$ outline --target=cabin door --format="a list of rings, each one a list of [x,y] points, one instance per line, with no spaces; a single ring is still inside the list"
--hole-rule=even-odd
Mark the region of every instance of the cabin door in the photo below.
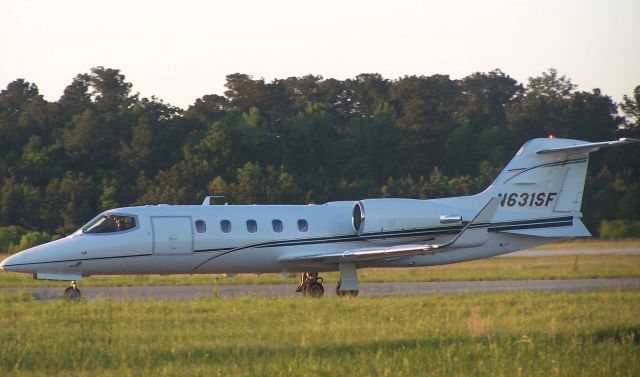
[[[193,237],[192,222],[190,217],[183,217],[174,216],[170,217],[151,217],[153,230],[153,256],[152,273],[168,274],[177,273],[187,273],[191,271],[193,255]]]

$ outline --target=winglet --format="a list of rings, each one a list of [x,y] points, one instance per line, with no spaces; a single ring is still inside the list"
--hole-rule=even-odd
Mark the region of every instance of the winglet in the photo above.
[[[492,197],[489,201],[475,216],[475,217],[464,226],[460,233],[456,235],[453,239],[443,244],[433,245],[426,244],[423,249],[425,251],[449,247],[455,244],[472,225],[483,224],[490,223],[494,216],[499,206],[499,201],[498,197]]]

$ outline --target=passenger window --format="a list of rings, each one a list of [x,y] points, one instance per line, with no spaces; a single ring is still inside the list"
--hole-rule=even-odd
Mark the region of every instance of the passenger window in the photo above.
[[[257,232],[257,224],[255,220],[247,220],[246,224],[248,232],[253,233]]]
[[[283,225],[282,221],[278,219],[274,219],[272,222],[272,224],[274,232],[279,233],[283,231]]]
[[[197,220],[195,224],[196,228],[196,231],[199,233],[205,233],[206,231],[206,222],[202,220]]]
[[[297,223],[298,223],[298,225],[299,231],[304,233],[308,231],[308,223],[307,221],[303,219],[299,219]]]
[[[220,223],[221,229],[223,233],[230,233],[232,228],[231,224],[229,220],[222,220]]]
[[[118,215],[106,215],[99,217],[84,227],[84,233],[111,233],[124,231],[135,228],[136,224],[134,217]]]

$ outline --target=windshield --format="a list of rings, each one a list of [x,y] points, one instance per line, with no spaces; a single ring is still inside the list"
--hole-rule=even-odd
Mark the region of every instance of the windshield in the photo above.
[[[96,218],[86,225],[83,229],[83,233],[108,233],[119,232],[135,228],[136,225],[135,218],[131,216],[117,215],[107,214],[109,215],[103,215]]]

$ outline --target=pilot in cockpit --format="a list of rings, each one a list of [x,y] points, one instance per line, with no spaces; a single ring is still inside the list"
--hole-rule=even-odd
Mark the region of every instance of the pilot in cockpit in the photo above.
[[[82,229],[84,233],[111,233],[124,231],[135,228],[136,224],[135,219],[129,216],[105,214],[107,215],[102,215],[96,218]]]
[[[122,230],[127,230],[133,228],[134,226],[132,218],[128,217],[124,217],[123,219],[122,217]]]
[[[128,217],[114,216],[116,224],[116,231],[122,231],[127,230],[133,228],[133,223],[132,219]]]
[[[124,222],[123,218],[119,217],[115,217],[116,229],[116,231],[120,231],[124,230]]]

